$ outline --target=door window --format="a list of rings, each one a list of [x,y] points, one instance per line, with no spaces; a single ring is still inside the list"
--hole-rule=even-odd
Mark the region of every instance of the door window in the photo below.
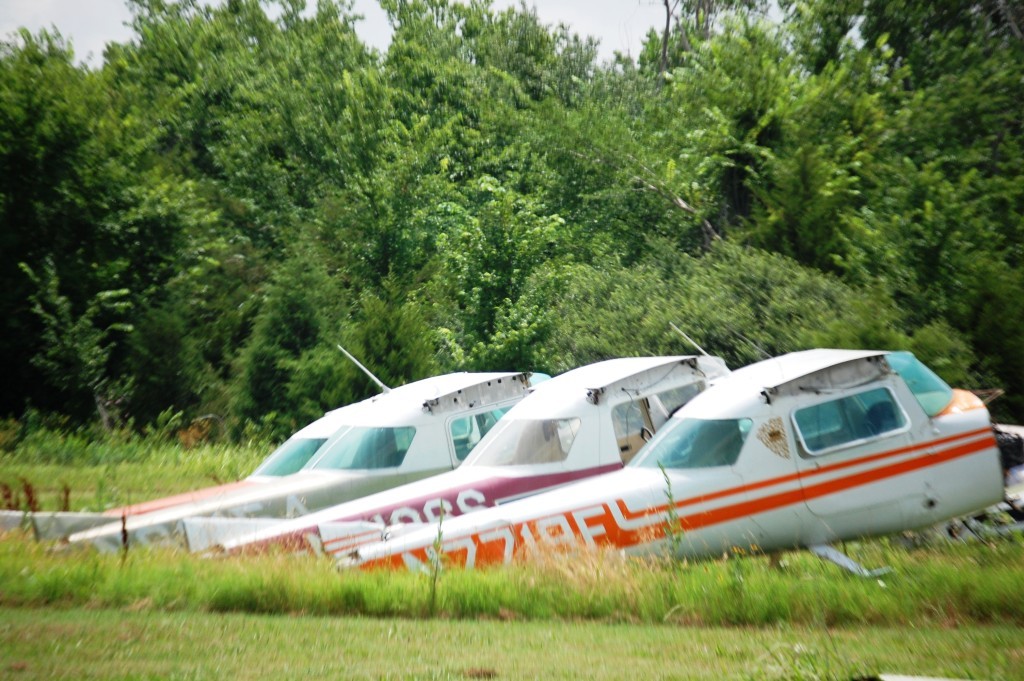
[[[457,461],[464,461],[473,448],[511,407],[509,406],[473,415],[462,417],[452,420],[449,426],[449,430],[454,446],[455,454]]]
[[[807,453],[816,455],[879,438],[903,430],[907,425],[907,418],[892,393],[885,387],[867,391],[796,410],[793,418],[800,441]]]

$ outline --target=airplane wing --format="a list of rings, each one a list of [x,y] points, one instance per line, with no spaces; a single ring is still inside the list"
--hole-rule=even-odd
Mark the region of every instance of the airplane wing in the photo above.
[[[243,541],[248,537],[257,535],[261,531],[283,521],[279,518],[237,518],[215,517],[192,517],[180,521],[180,528],[187,542],[188,548],[191,552],[213,551],[231,541]],[[311,531],[306,537],[306,541],[315,553],[322,553],[324,545],[330,542],[337,543],[354,542],[356,546],[373,541],[380,541],[386,528],[383,524],[366,521],[350,521],[319,524],[319,536]]]
[[[111,523],[114,519],[102,513],[72,512],[49,512],[27,513],[23,511],[9,511],[0,511],[0,532],[15,529],[27,523],[32,527],[37,540],[55,540],[62,539],[76,532]]]

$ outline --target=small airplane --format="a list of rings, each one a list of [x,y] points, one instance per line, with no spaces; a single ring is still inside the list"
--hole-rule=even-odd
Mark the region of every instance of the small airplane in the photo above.
[[[738,548],[757,553],[803,547],[856,573],[875,575],[832,547],[834,542],[924,527],[998,503],[1005,493],[1000,456],[987,408],[973,393],[952,389],[909,352],[810,350],[763,361],[732,372],[684,406],[625,469],[517,502],[399,534],[387,540],[357,547],[338,560],[341,566],[422,570],[438,564],[472,567],[509,562],[531,551],[572,547],[611,547],[632,554],[713,557]]]
[[[118,521],[123,517],[141,515],[168,508],[191,504],[214,497],[218,497],[243,489],[271,483],[278,478],[298,472],[308,462],[330,435],[337,429],[331,412],[294,434],[264,460],[250,475],[243,479],[144,502],[109,509],[102,512],[39,512],[27,514],[21,511],[0,511],[0,528],[9,529],[21,526],[27,519],[31,521],[37,539],[44,540],[63,539],[77,532]]]
[[[275,482],[279,478],[296,473],[310,460],[328,438],[342,427],[334,412],[329,413],[296,432],[266,458],[250,475],[243,479],[144,502],[109,509],[99,513],[79,512],[40,512],[30,515],[36,537],[42,540],[62,539],[81,531],[119,521],[123,517],[138,516],[173,507],[182,507],[213,498],[218,498],[243,489],[252,489]],[[13,521],[10,526],[19,526],[25,519],[24,513],[14,512],[7,514]]]
[[[72,544],[88,542],[103,550],[118,550],[123,544],[125,531],[131,544],[166,542],[182,543],[178,522],[187,517],[213,515],[235,517],[288,518],[450,470],[460,465],[477,442],[497,423],[504,413],[526,396],[530,388],[529,374],[512,372],[473,373],[462,372],[428,378],[389,390],[371,398],[335,410],[293,435],[247,479],[233,484],[128,507],[101,516],[101,524],[70,533],[67,539]]]
[[[457,470],[342,504],[289,521],[269,523],[241,523],[225,519],[197,518],[182,522],[190,550],[260,551],[275,546],[290,550],[339,554],[363,543],[378,541],[390,525],[406,526],[451,518],[538,493],[584,478],[620,469],[677,410],[728,370],[720,358],[704,356],[617,358],[581,367],[545,381],[509,411]]]

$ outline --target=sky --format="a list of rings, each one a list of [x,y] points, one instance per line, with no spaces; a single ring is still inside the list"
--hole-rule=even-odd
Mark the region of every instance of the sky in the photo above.
[[[124,25],[131,17],[124,0],[0,0],[0,36],[7,40],[18,28],[26,28],[34,33],[43,28],[55,27],[73,46],[76,60],[97,68],[101,63],[104,47],[109,42],[125,42],[131,38],[131,31]],[[644,37],[650,28],[660,25],[665,19],[661,0],[526,0],[527,6],[535,7],[542,22],[551,25],[565,22],[575,33],[600,39],[599,60],[610,59],[616,50],[637,58]],[[376,0],[354,0],[354,10],[366,18],[357,25],[357,31],[364,42],[381,50],[386,49],[390,36],[390,29]],[[519,0],[493,0],[492,6],[499,9],[519,5]],[[315,6],[315,0],[307,0],[307,6]]]

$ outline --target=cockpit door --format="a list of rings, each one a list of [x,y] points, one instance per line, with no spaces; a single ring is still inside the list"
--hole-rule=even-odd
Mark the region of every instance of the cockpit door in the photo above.
[[[893,386],[882,383],[858,389],[812,395],[800,400],[790,414],[790,421],[797,438],[796,466],[806,505],[819,522],[816,541],[826,542],[834,539],[894,531],[906,526],[908,509],[922,501],[923,489],[917,476],[901,473],[901,463],[907,459],[915,425],[907,404],[899,398]]]

